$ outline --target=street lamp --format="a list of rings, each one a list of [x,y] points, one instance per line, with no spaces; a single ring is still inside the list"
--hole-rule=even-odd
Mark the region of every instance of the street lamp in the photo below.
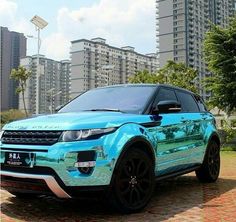
[[[45,28],[48,24],[45,20],[40,17],[36,15],[29,21],[35,25],[36,29],[38,32],[38,40],[37,57],[37,64],[36,81],[36,115],[40,114],[39,113],[39,80],[40,76],[39,61],[39,53],[41,45],[40,32],[41,29]]]

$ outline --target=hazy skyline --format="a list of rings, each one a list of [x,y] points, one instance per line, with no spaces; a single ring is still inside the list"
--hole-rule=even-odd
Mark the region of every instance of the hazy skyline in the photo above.
[[[107,39],[107,43],[119,47],[129,45],[133,46],[139,53],[147,53],[156,52],[155,25],[155,0],[66,0],[41,0],[40,2],[35,0],[0,0],[0,26],[8,27],[12,31],[22,32],[26,35],[37,35],[36,31],[30,20],[34,15],[38,15],[46,20],[49,24],[42,32],[42,46],[40,52],[50,58],[58,60],[69,59],[70,41],[82,38],[86,38],[90,39],[96,37],[101,37]],[[28,55],[36,54],[37,50],[37,40],[29,38],[27,52]]]

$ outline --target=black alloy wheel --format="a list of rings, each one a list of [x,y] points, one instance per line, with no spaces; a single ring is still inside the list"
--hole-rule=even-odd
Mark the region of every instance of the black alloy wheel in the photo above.
[[[201,182],[215,182],[217,179],[219,175],[220,169],[220,148],[216,141],[210,141],[207,149],[205,158],[203,163],[200,169],[196,170],[196,175]]]
[[[217,178],[219,174],[220,166],[220,158],[219,149],[216,143],[213,143],[210,150],[209,151],[208,157],[209,173],[210,173],[212,178]]]
[[[123,159],[119,162],[114,181],[113,186],[113,194],[114,194],[112,199],[115,206],[119,210],[125,213],[129,213],[136,212],[144,208],[148,203],[151,198],[154,189],[155,183],[154,164],[150,157],[147,154],[147,153],[139,149],[131,148],[125,155]]]

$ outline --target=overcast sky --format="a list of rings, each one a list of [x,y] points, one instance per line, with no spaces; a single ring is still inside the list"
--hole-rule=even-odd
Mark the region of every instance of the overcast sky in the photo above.
[[[129,45],[135,47],[137,52],[144,53],[156,52],[155,27],[155,0],[0,0],[0,26],[8,27],[12,31],[22,32],[26,35],[37,35],[36,31],[30,20],[34,15],[38,15],[46,20],[49,24],[42,32],[42,46],[40,52],[50,58],[59,60],[69,58],[70,41],[82,38],[86,38],[90,39],[96,37],[101,37],[107,39],[107,43],[119,47]],[[32,38],[28,40],[27,55],[37,54],[37,40]]]

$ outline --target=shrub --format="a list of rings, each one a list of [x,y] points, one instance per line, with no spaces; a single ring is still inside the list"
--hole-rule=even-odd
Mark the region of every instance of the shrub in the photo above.
[[[222,120],[222,129],[220,130],[219,131],[221,139],[222,145],[224,145],[234,143],[234,141],[236,137],[236,129],[229,125],[229,124],[226,120]]]
[[[20,119],[25,118],[25,114],[19,110],[13,109],[6,111],[0,113],[1,125],[1,127],[5,125],[5,124],[10,122],[16,120]]]

